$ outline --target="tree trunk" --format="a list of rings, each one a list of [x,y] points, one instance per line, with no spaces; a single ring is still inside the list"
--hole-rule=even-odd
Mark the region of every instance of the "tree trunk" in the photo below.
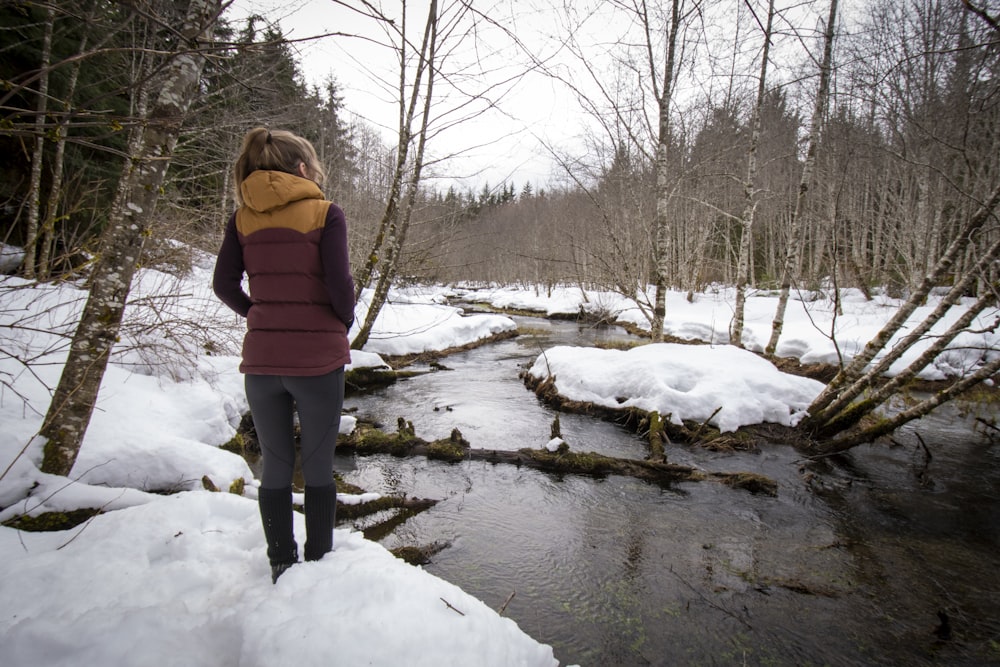
[[[211,39],[213,25],[221,10],[222,0],[191,0],[179,32],[190,49],[175,56],[166,67],[158,84],[156,97],[144,119],[146,126],[129,168],[125,170],[93,271],[89,296],[72,341],[68,358],[40,433],[45,438],[43,472],[60,475],[70,474],[89,423],[112,348],[117,338],[133,276],[138,265],[144,239],[148,236],[154,209],[184,117],[197,90],[205,56],[197,50]]]
[[[44,159],[45,127],[47,111],[49,80],[49,69],[51,62],[51,46],[56,11],[52,5],[47,8],[43,38],[34,127],[34,148],[32,154],[31,174],[28,198],[25,244],[25,256],[23,262],[23,273],[26,278],[33,280],[36,276],[36,261],[41,200],[41,191],[42,169]]]
[[[70,127],[70,117],[82,60],[77,59],[72,65],[67,89],[64,95],[63,110],[65,115],[58,121],[55,132],[56,140],[56,148],[52,166],[52,181],[40,232],[41,238],[38,260],[38,276],[43,280],[52,277],[52,249],[54,245],[55,227],[62,196],[63,170],[65,150]],[[81,38],[78,54],[84,55],[89,36],[85,33]]]
[[[663,72],[662,85],[658,99],[659,112],[658,123],[658,144],[656,154],[656,209],[655,246],[656,268],[655,299],[651,332],[652,342],[662,342],[666,294],[670,284],[669,280],[672,261],[672,241],[673,231],[670,218],[671,195],[668,154],[670,142],[670,118],[676,51],[677,35],[680,23],[680,0],[672,0],[670,34],[668,38],[666,63]],[[652,70],[652,57],[650,53],[650,66]]]
[[[838,0],[831,0],[824,38],[824,53],[820,71],[820,79],[809,131],[807,153],[801,176],[796,202],[795,210],[792,216],[791,227],[782,274],[780,295],[772,325],[772,332],[764,353],[769,356],[774,355],[783,329],[784,318],[792,282],[798,281],[798,277],[803,247],[803,225],[802,218],[805,212],[805,204],[815,166],[817,149],[820,139],[820,130],[827,107],[832,67],[832,55]]]
[[[363,290],[369,287],[378,264],[382,259],[383,249],[389,229],[399,215],[399,201],[401,196],[412,137],[412,124],[417,102],[417,95],[424,66],[424,52],[422,52],[416,75],[412,94],[407,107],[405,94],[406,80],[407,38],[406,39],[407,19],[406,7],[404,2],[400,33],[401,37],[399,49],[400,76],[398,85],[399,105],[398,132],[395,167],[386,206],[370,250],[361,269],[355,276],[355,300],[360,300]],[[365,343],[369,332],[364,332]]]
[[[424,97],[422,124],[418,134],[418,148],[407,189],[407,200],[401,209],[399,205],[405,164],[398,162],[391,195],[378,235],[382,237],[388,221],[389,239],[377,284],[364,321],[352,343],[352,349],[360,350],[366,344],[379,313],[386,301],[391,284],[395,277],[411,218],[414,203],[420,182],[429,123],[435,74],[435,62],[437,43],[437,0],[431,0],[417,70],[407,113],[402,115],[402,105],[405,82],[405,70],[401,64],[400,98],[401,106],[399,155],[408,154],[408,145],[412,136],[412,125],[423,76],[427,71],[427,85]],[[379,237],[370,257],[369,265],[373,268],[383,241]]]
[[[861,419],[875,410],[921,371],[934,361],[952,340],[965,330],[980,313],[997,300],[991,292],[983,296],[971,307],[942,335],[936,338],[933,344],[903,371],[899,373],[857,402],[834,414],[833,420],[823,425],[822,430],[834,436],[857,424]],[[892,362],[883,360],[872,371],[870,375],[873,380],[880,371],[888,368]],[[900,344],[904,349],[909,346]]]
[[[811,414],[813,428],[821,437],[834,435],[853,425],[889,397],[893,390],[918,373],[940,353],[951,340],[964,330],[977,314],[996,300],[994,293],[986,293],[943,335],[937,338],[924,354],[905,371],[858,403],[851,405],[852,401],[872,386],[908,350],[927,335],[932,327],[943,318],[951,307],[956,304],[976,281],[983,271],[1000,256],[1000,241],[996,241],[992,246],[950,291],[924,320],[905,336],[893,345],[889,352],[850,386],[842,391],[826,408]]]
[[[1000,183],[961,229],[937,264],[883,328],[847,366],[840,371],[809,407],[809,417],[801,424],[805,428],[813,430],[832,420],[838,411],[845,406],[876,378],[865,370],[878,353],[884,349],[917,308],[923,305],[932,287],[941,282],[964,251],[975,231],[982,227],[993,215],[1000,202]],[[893,354],[902,354],[916,339],[911,338],[911,343],[894,347]]]
[[[878,438],[892,433],[904,424],[927,415],[935,408],[951,400],[976,385],[991,378],[1000,371],[1000,355],[982,366],[975,372],[950,385],[927,399],[885,420],[881,420],[873,426],[847,435],[841,438],[826,440],[815,447],[816,454],[827,455],[846,451],[855,446],[871,442]]]
[[[744,209],[741,221],[742,232],[739,249],[736,280],[736,299],[730,334],[730,344],[742,348],[742,336],[744,324],[746,290],[751,276],[752,238],[757,198],[756,182],[757,178],[757,154],[761,131],[761,118],[766,86],[766,79],[775,1],[770,0],[764,36],[764,41],[756,101],[751,122],[751,135],[747,155],[747,173],[744,185]]]

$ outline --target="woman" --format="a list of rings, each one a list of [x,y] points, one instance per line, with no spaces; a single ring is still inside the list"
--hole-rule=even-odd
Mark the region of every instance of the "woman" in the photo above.
[[[297,411],[301,429],[300,454],[304,482],[306,536],[304,559],[319,560],[332,549],[336,494],[332,465],[344,394],[344,367],[351,359],[347,333],[353,322],[354,284],[349,265],[346,222],[342,209],[323,198],[320,188],[325,176],[312,144],[291,132],[256,128],[246,135],[234,168],[238,208],[228,222],[215,268],[213,287],[218,298],[247,320],[240,370],[245,374],[246,393],[263,455],[259,505],[273,582],[299,558],[293,531],[292,484],[294,463],[293,410]],[[241,288],[244,273],[249,278],[249,295]]]

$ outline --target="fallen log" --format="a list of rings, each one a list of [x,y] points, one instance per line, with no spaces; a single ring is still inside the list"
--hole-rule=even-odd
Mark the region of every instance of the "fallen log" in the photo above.
[[[522,466],[556,474],[574,474],[598,477],[614,475],[628,476],[655,484],[668,485],[678,482],[711,480],[720,481],[732,487],[772,496],[777,494],[777,484],[768,478],[752,473],[709,473],[691,466],[674,464],[661,460],[641,460],[612,457],[592,452],[572,452],[565,444],[555,451],[544,449],[495,450],[473,449],[458,430],[454,429],[448,438],[429,443],[416,436],[412,424],[400,417],[396,433],[388,433],[363,422],[359,422],[354,432],[338,441],[338,448],[355,452],[359,455],[388,454],[399,457],[420,456],[453,463],[466,460],[479,460],[497,464]]]

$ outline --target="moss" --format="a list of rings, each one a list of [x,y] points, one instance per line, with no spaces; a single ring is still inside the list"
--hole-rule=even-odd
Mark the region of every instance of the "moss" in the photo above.
[[[470,445],[462,436],[461,432],[457,429],[453,429],[452,433],[448,439],[443,439],[430,443],[427,448],[427,457],[431,459],[441,460],[451,462],[459,462],[466,458]]]
[[[228,451],[241,456],[245,456],[246,445],[246,441],[243,434],[239,432],[237,432],[232,439],[225,443],[220,445],[220,449]]]
[[[598,349],[613,350],[619,350],[626,351],[641,346],[649,344],[651,342],[648,339],[644,340],[626,340],[604,341],[600,341],[594,344]]]
[[[404,372],[381,368],[359,368],[345,371],[345,388],[347,395],[363,392],[393,384],[398,380],[413,376],[416,373]]]
[[[771,496],[777,496],[777,483],[769,478],[755,473],[743,472],[738,473],[717,473],[717,476],[728,486],[749,491],[754,494],[761,494]]]
[[[242,496],[244,494],[245,486],[245,481],[242,477],[234,480],[230,485],[229,489],[229,493],[236,495]]]
[[[648,437],[650,453],[649,459],[657,461],[661,461],[665,460],[664,433],[664,421],[657,410],[649,413],[648,420],[648,426],[649,430]]]
[[[578,453],[569,451],[568,446],[562,451],[552,452],[545,450],[524,449],[519,451],[529,456],[548,470],[559,471],[601,476],[615,471],[615,459],[591,452]]]
[[[357,428],[351,437],[345,440],[344,445],[353,444],[358,454],[364,455],[368,454],[389,453],[395,456],[406,456],[415,444],[419,442],[408,430],[404,429],[403,432],[387,433],[378,429],[369,427]]]
[[[419,547],[411,546],[404,546],[389,550],[394,556],[412,565],[422,565],[427,563],[428,561]]]
[[[740,431],[722,434],[713,428],[709,427],[708,431],[710,436],[701,440],[697,444],[701,447],[713,451],[729,452],[738,451],[751,451],[755,449],[757,439],[754,434]]]
[[[340,474],[335,473],[334,477],[337,487],[338,493],[342,493],[354,495],[360,495],[366,491],[358,486],[345,481]]]
[[[338,502],[337,507],[337,521],[350,520],[374,514],[383,511],[398,508],[400,505],[400,498],[395,496],[384,496],[367,502],[355,504],[342,504]]]
[[[4,522],[3,525],[14,529],[32,532],[59,531],[69,529],[79,525],[102,512],[98,509],[90,508],[83,508],[64,512],[49,512],[34,516],[22,515]]]
[[[432,562],[430,557],[451,545],[448,543],[444,543],[436,542],[426,546],[402,546],[389,550],[393,555],[403,560],[412,565],[424,565]]]
[[[338,502],[337,507],[337,521],[352,520],[372,515],[384,511],[397,509],[406,512],[408,516],[424,511],[435,505],[438,501],[430,499],[413,498],[397,495],[387,495],[367,502],[355,504],[345,504]]]

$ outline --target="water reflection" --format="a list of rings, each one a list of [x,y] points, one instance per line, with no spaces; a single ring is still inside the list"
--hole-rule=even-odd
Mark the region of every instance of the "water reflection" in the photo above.
[[[451,542],[425,569],[455,583],[497,610],[515,592],[505,613],[536,639],[551,644],[564,665],[791,665],[1000,664],[1000,471],[997,447],[971,437],[967,427],[954,427],[959,415],[945,413],[924,437],[933,456],[922,477],[924,451],[907,432],[899,436],[904,448],[864,447],[830,466],[821,485],[810,491],[800,473],[800,457],[787,447],[774,445],[754,454],[732,455],[673,448],[667,457],[711,470],[746,470],[767,475],[779,483],[779,497],[758,497],[711,482],[685,483],[667,490],[626,478],[557,477],[530,470],[479,462],[453,464],[391,457],[337,458],[348,480],[372,490],[442,499],[433,509],[411,519],[383,541],[386,546]],[[553,414],[522,386],[517,374],[548,344],[590,344],[596,336],[627,336],[619,330],[599,331],[568,323],[533,321],[529,325],[546,331],[444,359],[450,370],[431,373],[347,402],[360,414],[392,425],[400,415],[413,422],[419,437],[442,438],[457,426],[476,448],[514,449],[546,443]],[[563,434],[574,448],[637,458],[646,454],[641,440],[616,426],[572,415],[560,415]],[[941,640],[939,611],[951,621],[952,638]]]

